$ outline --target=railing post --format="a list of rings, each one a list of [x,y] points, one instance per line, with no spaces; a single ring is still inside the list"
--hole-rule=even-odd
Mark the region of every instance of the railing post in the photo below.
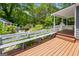
[[[25,48],[25,44],[23,42],[22,47],[23,51]]]
[[[20,44],[22,50],[26,49],[25,48],[25,44],[23,43]]]
[[[63,17],[62,20],[62,26],[61,24],[62,27],[62,31],[63,29]]]
[[[54,17],[53,25],[54,27],[54,32],[55,30],[55,15]]]
[[[63,30],[64,28],[63,17],[60,25],[60,30]]]
[[[66,25],[68,25],[67,21],[67,17],[66,20]]]
[[[37,44],[38,43],[41,43],[41,40],[43,39],[40,38],[36,39]]]
[[[0,36],[0,47],[2,44],[2,38]],[[0,49],[0,56],[4,55],[2,53],[2,51],[4,50]]]

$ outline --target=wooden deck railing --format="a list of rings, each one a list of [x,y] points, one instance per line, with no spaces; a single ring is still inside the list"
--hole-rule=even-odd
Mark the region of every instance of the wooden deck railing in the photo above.
[[[53,28],[40,30],[35,32],[30,32],[20,33],[10,34],[4,35],[0,35],[0,52],[1,50],[0,55],[2,53],[2,49],[5,49],[7,47],[19,44],[30,41],[36,39],[41,38],[46,36],[51,35],[57,32],[58,31],[60,31],[60,27],[61,26],[57,25],[56,24],[55,29]]]

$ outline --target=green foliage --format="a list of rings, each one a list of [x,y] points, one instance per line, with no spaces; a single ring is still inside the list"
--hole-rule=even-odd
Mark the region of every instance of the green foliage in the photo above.
[[[28,24],[24,26],[23,29],[23,30],[28,31],[31,27],[32,29],[32,25],[30,24]]]
[[[4,31],[3,28],[3,24],[4,23],[0,22],[0,33],[1,35]]]
[[[74,23],[74,17],[72,17],[67,20],[68,25],[73,25]]]
[[[61,19],[63,18],[56,17],[56,21],[55,19],[56,25],[59,25],[61,23]]]
[[[3,27],[3,23],[1,21],[0,23],[0,31],[1,31]]]
[[[45,20],[45,26],[48,27],[52,26],[53,21],[52,23],[52,17],[51,16],[47,16]]]
[[[7,25],[7,26],[2,26],[2,29],[0,25],[0,34],[10,34],[10,33],[15,33],[16,32],[16,26],[10,26],[10,25]],[[1,24],[0,24],[1,25]],[[4,27],[4,28],[3,28]]]
[[[35,40],[34,40],[24,43],[28,46],[32,46],[35,42]]]
[[[70,6],[74,4],[75,3],[68,3],[70,4],[66,3],[63,3],[59,5],[63,8],[62,9]]]
[[[12,19],[12,14],[13,10],[17,4],[13,3],[15,4],[11,3],[1,3],[0,6],[1,10],[5,13],[2,15],[2,18],[4,18],[8,20],[13,22]]]
[[[6,31],[10,33],[15,33],[16,31],[16,27],[14,26],[7,26],[5,27],[5,31]]]
[[[36,25],[34,26],[36,27],[31,28],[30,31],[35,31],[43,29],[43,25],[39,24],[38,24]]]
[[[0,17],[3,18],[4,18],[9,21],[18,25],[18,26],[22,26],[25,31],[29,30],[31,27],[34,32],[34,30],[38,30],[42,28],[41,27],[45,28],[53,26],[53,16],[51,16],[51,14],[59,10],[61,9],[59,8],[59,7],[64,8],[68,7],[69,6],[73,4],[63,3],[58,3],[60,4],[56,3],[51,4],[53,3],[41,3],[40,5],[40,2],[38,7],[38,3],[36,4],[32,3],[28,4],[30,3],[1,3],[0,6]],[[57,26],[60,22],[60,18],[57,18],[56,16],[56,24]],[[40,26],[37,25],[40,24]],[[58,6],[59,6],[58,8],[57,6]],[[9,30],[11,30],[10,28]],[[73,21],[72,22],[73,24]],[[31,23],[31,26],[30,25]],[[35,28],[32,28],[33,27]]]

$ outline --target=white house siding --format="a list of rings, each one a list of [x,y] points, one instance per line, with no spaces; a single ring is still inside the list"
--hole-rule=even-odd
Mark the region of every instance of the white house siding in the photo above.
[[[79,6],[77,6],[76,9],[76,29],[75,27],[76,31],[76,38],[78,38],[79,40]]]

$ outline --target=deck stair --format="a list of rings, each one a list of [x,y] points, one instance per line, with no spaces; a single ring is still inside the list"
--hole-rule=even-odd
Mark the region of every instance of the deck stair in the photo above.
[[[62,33],[56,33],[56,37],[59,38],[69,41],[74,43],[76,40],[74,36]]]

